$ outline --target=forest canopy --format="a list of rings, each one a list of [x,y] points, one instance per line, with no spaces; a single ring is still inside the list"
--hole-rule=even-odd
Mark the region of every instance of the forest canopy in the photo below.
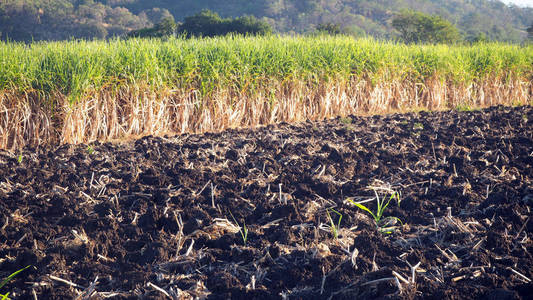
[[[403,11],[412,10],[431,16],[438,16],[458,29],[459,38],[466,41],[489,40],[512,42],[525,42],[528,38],[528,29],[533,23],[533,9],[507,5],[497,0],[254,0],[229,0],[225,1],[213,0],[154,0],[150,1],[136,0],[1,0],[0,5],[0,39],[5,40],[26,41],[105,38],[116,36],[124,36],[133,31],[155,27],[165,20],[171,20],[178,24],[184,23],[186,19],[208,9],[217,14],[224,20],[240,18],[241,22],[264,22],[269,24],[275,33],[312,33],[318,30],[335,29],[337,24],[342,33],[359,36],[368,35],[385,39],[397,39],[402,37],[402,33],[393,26],[393,18]]]

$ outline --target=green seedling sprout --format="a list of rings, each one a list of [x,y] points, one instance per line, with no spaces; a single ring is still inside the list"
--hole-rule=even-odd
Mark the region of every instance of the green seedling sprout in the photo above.
[[[90,145],[87,146],[87,152],[90,154],[88,155],[92,155],[94,152],[94,148]]]
[[[3,287],[17,275],[32,266],[30,265],[27,266],[14,272],[5,279],[0,283],[0,289]],[[9,292],[5,294],[0,294],[1,300],[9,300]]]
[[[18,164],[21,164],[23,159],[23,155],[22,154],[19,154],[18,158],[17,156],[17,160]]]
[[[340,224],[342,218],[342,214],[332,208],[328,208],[326,211],[328,217],[331,225],[330,226],[331,231],[335,239],[337,239],[339,234]],[[336,226],[335,223],[330,213],[330,211],[334,212],[335,213],[339,216],[338,221]]]
[[[351,199],[347,199],[357,207],[369,213],[373,218],[380,232],[389,234],[394,231],[394,227],[388,227],[388,225],[391,225],[394,221],[398,221],[402,223],[400,219],[396,217],[391,216],[383,218],[383,214],[385,210],[393,199],[397,199],[398,205],[400,204],[399,196],[397,192],[393,192],[386,203],[384,199],[380,199],[376,191],[374,190],[376,196],[377,206],[377,210],[375,214],[367,207],[360,203],[355,202]]]
[[[393,192],[391,196],[392,197],[394,197],[396,199],[398,207],[400,207],[401,202],[400,195],[398,192]]]
[[[247,241],[248,231],[244,220],[242,228],[235,218],[231,212],[230,210],[230,214],[235,223],[240,227],[239,231],[241,235],[243,242],[243,243],[246,247]]]

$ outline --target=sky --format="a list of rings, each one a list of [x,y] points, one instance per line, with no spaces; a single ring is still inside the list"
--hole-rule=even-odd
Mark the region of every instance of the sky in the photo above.
[[[533,0],[503,0],[501,1],[508,4],[512,3],[521,6],[526,6],[533,7]]]

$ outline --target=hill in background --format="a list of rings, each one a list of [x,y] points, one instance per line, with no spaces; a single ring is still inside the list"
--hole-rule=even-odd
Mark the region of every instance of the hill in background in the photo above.
[[[405,9],[410,9],[444,17],[458,27],[465,40],[470,41],[481,36],[490,40],[513,42],[523,42],[527,37],[526,28],[533,23],[533,9],[507,5],[497,0],[254,0],[184,0],[180,1],[170,0],[43,0],[5,0],[0,3],[0,39],[8,39],[21,41],[42,40],[61,40],[71,38],[105,38],[122,35],[132,30],[152,26],[165,18],[172,17],[178,22],[204,9],[209,9],[225,17],[252,15],[270,23],[276,32],[285,33],[309,33],[315,31],[317,25],[327,23],[341,24],[343,31],[355,35],[370,35],[380,38],[395,38],[397,34],[391,25],[391,20],[395,13]]]

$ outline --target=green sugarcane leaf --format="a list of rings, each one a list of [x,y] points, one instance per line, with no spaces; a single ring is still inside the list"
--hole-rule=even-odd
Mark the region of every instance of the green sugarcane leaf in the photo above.
[[[32,266],[30,265],[29,265],[25,267],[17,271],[16,271],[10,275],[0,283],[0,288],[1,288],[7,284],[10,281],[17,275],[23,271]],[[7,297],[6,294],[5,297]]]
[[[373,213],[365,206],[350,199],[349,201],[356,206],[361,209],[371,214],[374,219],[374,220],[378,221],[379,219],[379,217],[378,219],[374,213]]]

